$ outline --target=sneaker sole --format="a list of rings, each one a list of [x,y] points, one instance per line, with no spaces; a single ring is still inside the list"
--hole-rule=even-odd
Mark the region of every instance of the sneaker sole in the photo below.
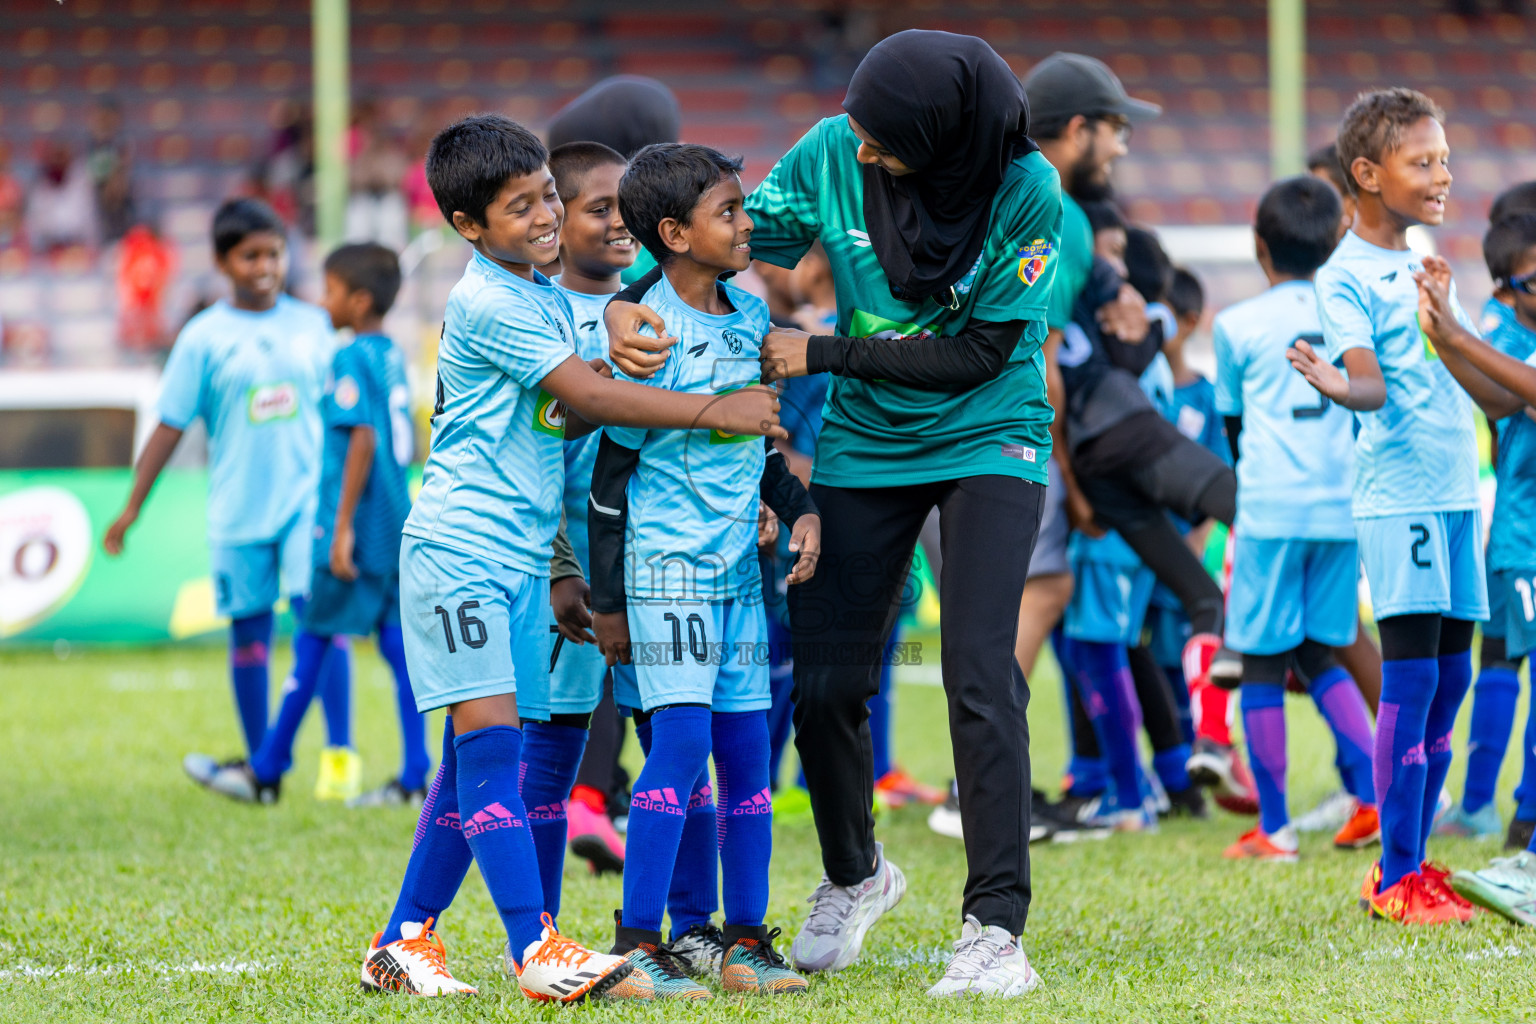
[[[1496,890],[1483,884],[1479,879],[1469,875],[1454,874],[1447,880],[1452,890],[1476,906],[1497,914],[1517,924],[1528,926],[1536,926],[1536,916],[1502,904],[1498,900],[1495,895]]]
[[[972,989],[959,989],[939,991],[939,984],[927,990],[926,995],[931,998],[940,999],[951,999],[959,997],[1014,998],[1021,997],[1038,988],[1041,982],[1040,974],[1032,969],[1028,977],[1017,982],[1000,991],[984,991]]]
[[[795,957],[791,947],[791,955],[797,969],[811,973],[834,973],[850,966],[857,961],[862,952],[862,944],[868,932],[879,919],[899,905],[905,895],[906,885],[904,874],[887,859],[887,868],[894,876],[889,901],[879,911],[868,916],[854,931],[851,939],[827,967],[811,966]]]
[[[1186,768],[1192,783],[1202,787],[1230,792],[1237,788],[1228,763],[1218,757],[1201,753],[1192,755],[1187,762]]]
[[[573,837],[568,844],[572,852],[589,862],[597,874],[612,873],[623,874],[624,860],[616,855],[599,836],[592,834]]]
[[[577,1004],[593,999],[598,999],[628,977],[634,969],[632,964],[622,963],[607,974],[596,980],[587,987],[565,996],[558,997],[535,992],[519,986],[520,991],[529,999],[538,1002],[554,1002],[563,1005]]]
[[[1079,827],[1059,830],[1052,837],[1051,842],[1056,843],[1069,844],[1081,841],[1103,841],[1109,838],[1113,830],[1106,827]]]

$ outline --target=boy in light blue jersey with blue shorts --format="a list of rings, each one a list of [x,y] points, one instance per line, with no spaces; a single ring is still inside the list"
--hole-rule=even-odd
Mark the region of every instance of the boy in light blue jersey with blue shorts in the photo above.
[[[217,613],[231,619],[231,669],[237,710],[249,755],[260,746],[267,726],[269,653],[274,625],[273,606],[281,596],[302,599],[309,586],[312,531],[320,466],[320,399],[335,342],[326,312],[282,293],[288,267],[285,224],[267,204],[252,198],[226,201],[214,214],[212,234],[216,263],[231,285],[231,296],[196,315],[183,329],[166,364],[158,407],[160,421],[140,455],[126,508],[108,530],[103,544],[110,555],[118,554],[158,475],[195,418],[204,420],[209,438],[208,533]],[[334,789],[356,788],[361,768],[350,748],[349,678],[345,651],[328,658],[322,692],[332,750],[322,762],[322,785],[329,765]],[[183,764],[195,780],[205,781],[220,765],[195,754]]]
[[[634,665],[636,694],[616,692],[616,699],[637,709],[650,738],[647,760],[634,785],[627,842],[647,855],[628,859],[615,946],[648,981],[651,999],[701,999],[710,993],[690,977],[694,966],[661,941],[661,925],[676,870],[696,870],[678,862],[693,796],[709,795],[706,767],[713,753],[724,917],[721,981],[727,992],[781,994],[803,991],[807,983],[775,952],[766,923],[772,816],[767,715],[771,700],[757,528],[760,496],[791,530],[790,549],[801,555],[787,580],[792,586],[812,576],[819,547],[820,517],[776,450],[769,456],[757,438],[707,430],[621,430],[605,429],[593,476],[590,517],[595,631],[605,650]],[[718,277],[749,266],[752,219],[743,211],[739,163],[703,146],[663,144],[636,153],[618,188],[625,223],[663,267],[643,299],[677,335],[675,354],[648,383],[704,396],[727,395],[760,379],[759,346],[770,325],[766,303]]]
[[[365,987],[423,995],[474,991],[450,975],[432,925],[452,900],[472,860],[478,865],[507,934],[507,968],[530,999],[568,1003],[599,995],[621,995],[631,969],[622,959],[585,950],[559,934],[544,907],[540,868],[520,787],[521,776],[546,770],[524,759],[522,716],[546,721],[549,713],[551,547],[559,525],[564,477],[564,440],[599,422],[645,427],[699,426],[737,433],[781,434],[773,393],[758,387],[720,398],[685,395],[608,379],[575,354],[570,305],[561,292],[535,269],[556,259],[564,213],[542,143],[525,128],[500,115],[475,115],[439,131],[427,153],[426,174],[441,212],[474,250],[464,275],[449,296],[439,351],[432,441],[420,492],[405,526],[400,562],[400,596],[406,655],[418,709],[449,708],[442,762],[422,812],[399,898],[386,928],[370,943],[361,971]]]
[[[1358,201],[1355,223],[1315,279],[1326,356],[1304,340],[1287,350],[1287,357],[1323,396],[1358,413],[1352,512],[1383,648],[1383,679],[1373,756],[1373,777],[1380,810],[1383,856],[1363,882],[1360,900],[1373,915],[1404,923],[1438,924],[1471,919],[1472,907],[1445,884],[1445,872],[1425,858],[1435,807],[1451,761],[1450,733],[1471,679],[1471,645],[1475,624],[1488,616],[1478,491],[1477,450],[1471,403],[1420,328],[1418,289],[1413,278],[1425,265],[1406,243],[1408,226],[1442,222],[1451,178],[1441,111],[1429,98],[1401,87],[1363,94],[1345,113],[1338,137],[1340,157]],[[1447,300],[1457,320],[1471,326],[1452,294]]]
[[[1286,807],[1286,731],[1284,701],[1287,671],[1303,681],[1335,737],[1346,790],[1355,798],[1355,811],[1334,840],[1341,848],[1358,848],[1377,842],[1379,830],[1372,776],[1372,732],[1362,696],[1331,650],[1354,642],[1359,558],[1351,512],[1352,460],[1353,418],[1347,410],[1321,396],[1290,368],[1285,354],[1297,340],[1323,344],[1313,277],[1335,247],[1341,204],[1330,185],[1306,175],[1272,185],[1260,202],[1254,227],[1258,260],[1271,286],[1265,293],[1220,312],[1212,325],[1217,362],[1216,406],[1238,446],[1238,507],[1224,640],[1242,658],[1241,713],[1259,800],[1260,822],[1226,851],[1227,858],[1294,862],[1299,844]]]

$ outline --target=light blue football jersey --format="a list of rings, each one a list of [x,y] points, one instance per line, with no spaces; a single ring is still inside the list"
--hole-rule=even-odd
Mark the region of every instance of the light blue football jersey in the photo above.
[[[1488,567],[1493,570],[1528,570],[1536,566],[1536,424],[1523,410],[1498,422],[1498,455],[1496,469],[1496,491],[1487,553]],[[1501,317],[1487,336],[1489,343],[1512,357],[1536,366],[1536,334],[1519,322],[1509,309],[1510,316]]]
[[[313,511],[319,478],[321,433],[320,400],[335,343],[327,313],[283,294],[271,310],[259,313],[241,310],[221,300],[191,319],[180,333],[166,365],[157,410],[162,423],[183,430],[200,416],[209,433],[208,541],[221,547],[273,541],[299,512]]]
[[[1188,383],[1175,386],[1171,406],[1167,416],[1184,436],[1200,444],[1218,456],[1228,465],[1232,464],[1231,452],[1221,417],[1217,411],[1214,385],[1204,376],[1198,374]]]
[[[438,354],[437,385],[430,450],[423,469],[422,486],[403,533],[480,556],[533,576],[548,577],[551,544],[558,527],[564,476],[564,407],[538,385],[543,378],[575,353],[570,307],[563,292],[535,270],[532,282],[515,275],[476,252],[449,296]]]
[[[1349,231],[1316,277],[1316,291],[1327,357],[1339,366],[1347,349],[1364,348],[1375,352],[1386,384],[1386,404],[1377,411],[1356,413],[1360,426],[1355,446],[1354,517],[1363,518],[1422,512],[1478,509],[1478,458],[1471,400],[1455,381],[1420,330],[1417,321],[1418,296],[1413,274],[1422,267],[1415,252],[1382,249]],[[1453,284],[1451,298],[1458,320],[1470,331],[1477,331],[1459,305]]]
[[[327,567],[334,526],[353,427],[370,426],[375,436],[374,461],[353,515],[354,561],[362,573],[390,578],[398,572],[402,528],[410,509],[407,469],[413,457],[414,443],[404,356],[392,340],[382,334],[361,335],[335,353],[321,406],[324,423],[323,458],[314,535],[313,565]]]
[[[1217,367],[1214,411],[1220,416],[1242,416],[1239,444],[1237,514],[1234,526],[1238,536],[1260,539],[1350,540],[1356,537],[1351,513],[1354,469],[1354,420],[1350,411],[1322,397],[1290,364],[1285,353],[1300,339],[1320,348],[1323,344],[1316,294],[1311,281],[1286,282],[1220,312],[1213,321],[1213,338]]]
[[[648,430],[608,427],[605,431],[619,444],[640,452],[638,465],[627,486],[628,510],[625,544],[625,590],[631,600],[761,600],[756,535],[760,483],[766,452],[761,436],[729,435],[713,430]],[[665,278],[647,292],[643,303],[655,310],[678,340],[663,368],[645,384],[692,394],[722,394],[759,381],[759,343],[771,324],[765,302],[729,283],[722,286],[735,312],[724,316],[708,315],[684,303]]]
[[[598,449],[599,432],[595,432],[565,443],[564,455],[565,477],[563,504],[567,525],[567,535],[584,572],[590,575],[587,521],[592,475]],[[561,287],[561,291],[569,303],[572,311],[577,354],[584,360],[608,357],[608,337],[602,314],[612,295],[596,295],[574,292]],[[554,282],[559,286],[558,276]]]

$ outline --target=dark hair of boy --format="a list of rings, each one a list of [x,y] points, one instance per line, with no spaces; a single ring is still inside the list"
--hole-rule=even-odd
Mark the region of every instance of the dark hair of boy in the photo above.
[[[1115,229],[1125,230],[1127,226],[1124,218],[1117,207],[1113,203],[1106,200],[1094,200],[1080,203],[1080,205],[1093,233],[1097,234],[1101,231]]]
[[[1444,111],[1429,97],[1418,91],[1401,87],[1362,93],[1344,112],[1337,138],[1339,162],[1345,173],[1345,182],[1351,195],[1358,193],[1358,184],[1351,170],[1356,159],[1364,158],[1377,163],[1398,147],[1403,131],[1427,117],[1444,122]]]
[[[1483,239],[1483,250],[1484,258],[1496,289],[1507,287],[1516,263],[1536,245],[1536,212],[1522,212],[1503,217],[1490,227]]]
[[[252,234],[267,232],[274,233],[286,239],[287,227],[275,210],[265,201],[255,198],[238,198],[228,200],[219,206],[214,215],[212,225],[212,237],[215,254],[222,258]]]
[[[462,212],[477,224],[485,224],[485,211],[510,179],[530,174],[547,163],[548,153],[543,144],[532,132],[508,118],[497,114],[479,114],[466,117],[439,131],[429,145],[425,163],[426,178],[440,211],[451,226],[454,211]]]
[[[1514,185],[1497,196],[1490,207],[1489,218],[1490,225],[1506,217],[1525,213],[1536,212],[1536,180]]]
[[[1340,163],[1338,145],[1334,142],[1330,142],[1314,150],[1307,158],[1307,171],[1312,172],[1323,171],[1341,195],[1349,193],[1348,178],[1344,166]]]
[[[599,167],[608,166],[626,167],[627,162],[622,155],[612,148],[600,143],[577,141],[558,146],[549,151],[548,164],[551,174],[555,177],[557,193],[562,202],[568,204],[581,192],[588,174]]]
[[[1143,297],[1149,303],[1162,301],[1165,297],[1172,278],[1173,268],[1170,258],[1163,249],[1154,232],[1148,229],[1139,227],[1127,227],[1126,232],[1126,246],[1124,258],[1127,271],[1127,280]]]
[[[645,147],[632,158],[619,186],[619,205],[624,224],[659,263],[664,265],[675,255],[660,238],[659,224],[669,218],[686,225],[702,197],[724,177],[739,174],[743,166],[742,159],[728,157],[706,146],[683,143],[661,143]]]
[[[1196,275],[1183,267],[1175,267],[1166,294],[1166,303],[1177,317],[1198,316],[1203,313],[1205,305],[1205,296],[1203,286]]]
[[[370,295],[373,314],[383,317],[392,308],[401,284],[401,273],[397,256],[392,249],[375,243],[362,243],[341,246],[330,254],[324,262],[324,272],[335,276],[351,291],[365,291]]]
[[[1310,278],[1327,260],[1337,245],[1339,221],[1342,215],[1342,204],[1339,194],[1326,183],[1309,174],[1287,178],[1270,186],[1260,201],[1255,220],[1255,232],[1266,246],[1272,267],[1277,273],[1301,279]]]

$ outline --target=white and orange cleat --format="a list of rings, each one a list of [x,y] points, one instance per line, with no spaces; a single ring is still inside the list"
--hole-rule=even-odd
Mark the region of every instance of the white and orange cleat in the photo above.
[[[592,951],[561,935],[549,914],[542,915],[544,927],[542,938],[525,949],[521,967],[515,973],[522,993],[533,1001],[575,1003],[604,995],[626,978],[634,968],[625,958]]]
[[[1337,849],[1362,849],[1380,842],[1381,834],[1378,810],[1375,806],[1367,805],[1356,800],[1355,811],[1334,837],[1333,844]]]
[[[409,922],[402,925],[402,939],[380,946],[381,932],[375,935],[365,956],[361,971],[361,982],[364,989],[371,992],[403,992],[415,996],[476,995],[478,990],[453,978],[446,968],[444,943],[431,928],[434,919],[429,918],[425,923]]]
[[[1289,824],[1272,835],[1264,833],[1260,828],[1255,828],[1242,836],[1224,851],[1225,859],[1242,860],[1255,860],[1276,863],[1295,863],[1298,858],[1298,838],[1294,829]]]

